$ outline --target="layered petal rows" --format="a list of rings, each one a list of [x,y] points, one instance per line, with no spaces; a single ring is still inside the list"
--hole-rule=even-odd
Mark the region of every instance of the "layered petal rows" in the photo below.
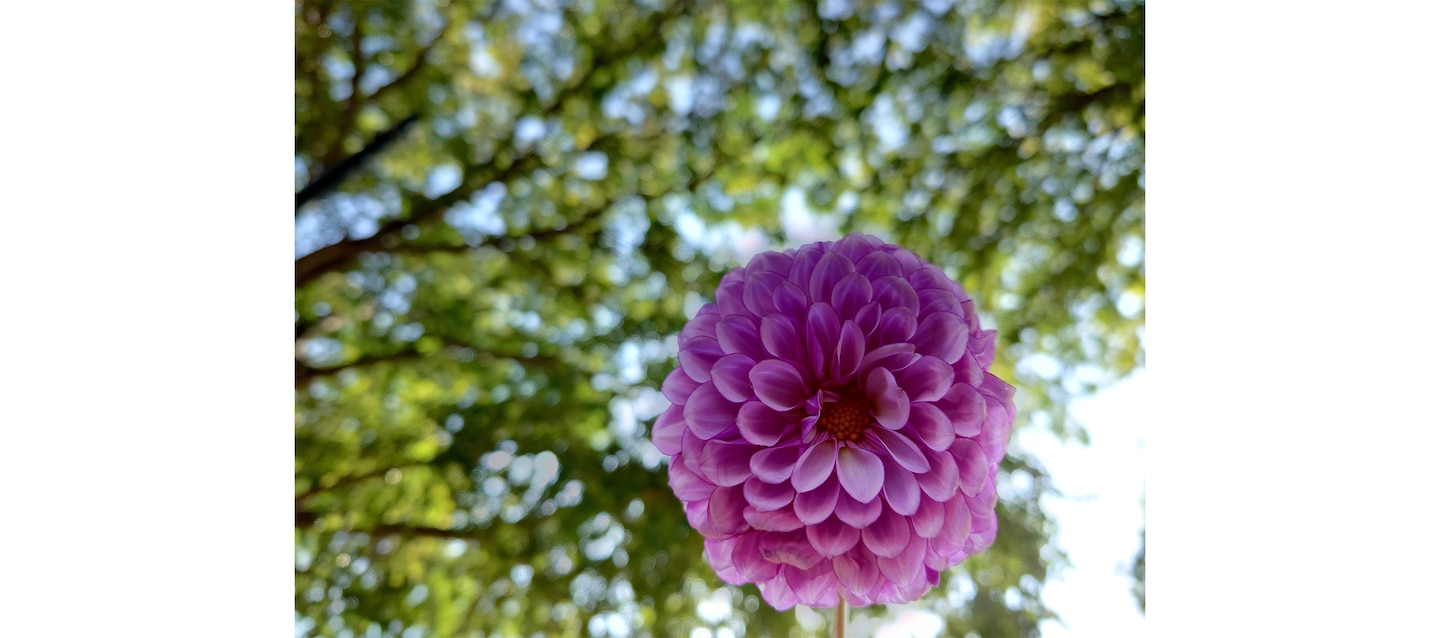
[[[728,584],[757,583],[767,603],[782,611],[798,604],[819,607],[912,602],[938,583],[940,572],[990,545],[996,533],[996,475],[1014,420],[1013,388],[987,371],[995,352],[995,331],[981,329],[970,297],[938,268],[905,249],[862,234],[755,256],[747,266],[724,275],[712,304],[705,304],[679,335],[679,365],[665,380],[661,391],[672,404],[653,425],[652,442],[670,458],[670,484],[693,527],[705,537],[705,559]]]

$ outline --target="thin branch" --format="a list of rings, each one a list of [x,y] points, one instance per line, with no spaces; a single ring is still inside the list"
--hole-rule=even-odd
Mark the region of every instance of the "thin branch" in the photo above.
[[[428,62],[428,55],[443,38],[450,25],[446,24],[434,38],[417,52],[415,61],[404,71],[390,82],[377,88],[368,98],[374,100],[397,87],[406,84],[419,74]]]
[[[297,213],[303,205],[315,198],[325,194],[340,184],[366,161],[379,153],[391,144],[420,118],[412,114],[385,131],[380,133],[360,151],[344,159],[326,171],[296,194],[296,209]]]
[[[333,375],[344,370],[368,366],[384,362],[400,362],[426,359],[442,355],[447,348],[458,348],[477,349],[461,344],[447,344],[447,347],[435,353],[425,354],[409,349],[387,354],[369,354],[347,363],[330,367],[314,368],[297,361],[295,363],[295,385],[297,389],[305,386],[315,379],[325,376]],[[524,356],[520,354],[476,350],[477,356],[486,355],[498,359],[511,359],[523,364],[550,367],[560,363],[558,358],[547,355]]]
[[[468,180],[460,187],[438,198],[422,201],[412,212],[408,219],[395,219],[382,226],[375,234],[363,239],[348,238],[315,251],[296,260],[295,269],[295,284],[298,288],[329,272],[343,268],[361,254],[373,250],[394,248],[395,237],[407,226],[420,223],[441,214],[452,206],[467,198],[477,189],[490,183],[505,183],[534,166],[541,160],[532,152],[517,158],[494,175],[484,176],[475,171],[476,179]],[[663,46],[664,38],[655,38],[654,34],[663,30],[665,24],[682,14],[689,3],[682,0],[660,15],[655,28],[636,35],[633,41],[623,46],[598,54],[584,72],[558,93],[552,103],[541,112],[547,116],[558,112],[571,97],[588,91],[588,81],[599,68],[624,59],[647,48]],[[509,147],[515,148],[515,135],[512,130]]]

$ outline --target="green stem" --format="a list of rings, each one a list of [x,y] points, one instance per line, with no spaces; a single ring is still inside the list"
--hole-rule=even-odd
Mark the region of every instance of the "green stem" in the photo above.
[[[845,632],[845,602],[842,597],[835,609],[834,626],[834,638],[844,638]]]

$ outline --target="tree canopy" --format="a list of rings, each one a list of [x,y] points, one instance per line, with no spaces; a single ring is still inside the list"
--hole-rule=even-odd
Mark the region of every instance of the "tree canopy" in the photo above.
[[[1017,426],[1084,438],[1065,416],[1066,401],[1143,365],[1144,4],[1114,0],[1004,1],[450,0],[387,3],[300,1],[295,8],[296,333],[295,509],[297,635],[354,636],[548,635],[685,636],[695,627],[748,636],[800,636],[797,613],[768,610],[753,586],[724,587],[701,559],[701,543],[669,489],[663,458],[645,436],[665,402],[657,388],[675,363],[675,334],[712,294],[721,275],[755,250],[793,245],[799,235],[866,231],[916,251],[962,283],[999,337],[995,373],[1020,387]],[[946,635],[1035,636],[1048,611],[1039,590],[1065,559],[1038,499],[1050,487],[1042,463],[1012,443],[1000,480],[999,531],[994,547],[950,571],[923,603],[946,619]]]

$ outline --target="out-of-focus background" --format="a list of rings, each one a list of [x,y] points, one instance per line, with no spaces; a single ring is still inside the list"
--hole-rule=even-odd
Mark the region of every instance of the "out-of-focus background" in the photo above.
[[[913,606],[854,610],[851,635],[1043,636],[1126,635],[1138,632],[1144,601],[1141,430],[1133,407],[1144,389],[1144,4],[1129,2],[920,1],[916,2],[429,0],[420,2],[298,2],[295,7],[295,632],[297,636],[799,636],[825,630],[826,613],[770,611],[753,586],[725,587],[700,559],[701,545],[667,486],[664,459],[647,440],[647,428],[665,404],[657,387],[674,362],[676,332],[709,296],[721,274],[758,252],[865,231],[903,245],[945,268],[977,300],[985,325],[999,330],[996,373],[1018,385],[1019,418],[1000,480],[1000,530],[994,547],[946,573],[940,586]]]

